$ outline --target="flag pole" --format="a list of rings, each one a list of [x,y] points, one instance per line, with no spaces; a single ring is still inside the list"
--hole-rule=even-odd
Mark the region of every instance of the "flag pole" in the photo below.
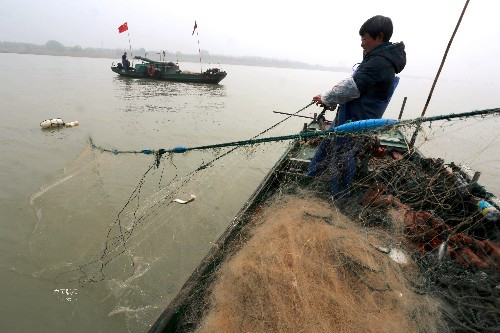
[[[127,22],[124,23],[118,27],[118,32],[121,33],[127,31],[128,38],[129,44],[129,52],[131,57],[132,57],[131,48],[130,36]]]
[[[201,56],[201,52],[199,40],[199,35],[197,29],[197,23],[195,19],[195,22],[192,35],[194,35],[194,34],[196,30],[197,36],[198,46],[200,62],[201,73],[203,72],[202,65]]]
[[[129,52],[131,57],[133,57],[131,51],[131,45],[129,32],[127,29],[127,33],[129,42]]]
[[[195,33],[197,33],[198,41],[199,54],[200,62],[201,73],[203,72],[202,65],[201,55],[201,51],[199,43],[199,38],[198,31]]]

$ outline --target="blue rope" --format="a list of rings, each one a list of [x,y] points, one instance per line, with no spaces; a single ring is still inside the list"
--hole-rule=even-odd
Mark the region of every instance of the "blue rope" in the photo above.
[[[390,119],[376,119],[364,120],[348,123],[329,130],[310,132],[303,132],[296,134],[263,138],[254,138],[246,140],[237,141],[208,145],[191,147],[179,146],[169,149],[161,149],[155,150],[151,149],[147,149],[135,151],[121,151],[114,149],[108,149],[98,146],[93,143],[92,138],[90,138],[90,143],[92,147],[103,152],[110,152],[114,154],[144,154],[148,155],[155,154],[158,160],[164,153],[183,153],[194,150],[201,150],[228,147],[251,145],[269,142],[293,140],[324,136],[334,136],[338,133],[373,132],[378,132],[386,130],[392,127],[397,127],[406,126],[419,123],[436,121],[441,120],[450,120],[456,118],[464,118],[478,116],[482,116],[500,113],[500,107],[493,109],[479,110],[469,112],[422,118],[418,118],[411,120],[401,121]]]

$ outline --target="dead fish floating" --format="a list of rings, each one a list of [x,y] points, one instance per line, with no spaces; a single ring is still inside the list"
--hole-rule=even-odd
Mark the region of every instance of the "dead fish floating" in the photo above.
[[[79,125],[79,121],[75,121],[66,123],[60,118],[56,118],[52,119],[48,119],[41,122],[40,125],[43,129],[53,128],[64,127],[72,127],[77,126]]]
[[[176,202],[180,204],[186,204],[195,200],[196,198],[196,196],[195,195],[191,195],[191,198],[188,200],[174,199],[173,202]]]

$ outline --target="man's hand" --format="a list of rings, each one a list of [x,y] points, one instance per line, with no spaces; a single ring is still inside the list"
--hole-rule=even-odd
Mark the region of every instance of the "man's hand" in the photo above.
[[[321,98],[321,95],[318,95],[313,97],[313,102],[317,105],[321,106],[322,107],[326,107],[326,106],[323,102]]]

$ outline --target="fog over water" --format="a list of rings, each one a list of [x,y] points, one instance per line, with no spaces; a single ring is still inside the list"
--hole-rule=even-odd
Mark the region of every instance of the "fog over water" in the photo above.
[[[111,1],[72,1],[50,0],[42,1],[28,0],[10,1],[2,0],[0,8],[0,41],[23,42],[43,44],[50,40],[56,40],[67,46],[96,47],[128,49],[130,45],[137,49],[177,51],[190,54],[198,54],[198,40],[200,48],[214,54],[241,56],[245,55],[287,59],[320,65],[350,67],[361,60],[362,55],[358,30],[362,23],[371,16],[379,14],[391,17],[394,24],[393,41],[404,41],[408,54],[407,75],[432,77],[435,73],[466,1],[447,0],[437,1],[426,0],[401,2],[396,0],[364,1],[319,1],[297,2],[256,0],[251,3],[243,3],[226,0],[161,2],[149,0],[138,2],[129,0]],[[500,9],[500,2],[493,0],[472,0],[468,7],[454,41],[442,76],[454,79],[467,80],[477,83],[493,82],[500,74],[500,65],[493,55],[500,53],[493,24]],[[118,28],[124,22],[128,23],[129,31],[119,34]],[[197,34],[192,35],[195,19],[198,25]]]

